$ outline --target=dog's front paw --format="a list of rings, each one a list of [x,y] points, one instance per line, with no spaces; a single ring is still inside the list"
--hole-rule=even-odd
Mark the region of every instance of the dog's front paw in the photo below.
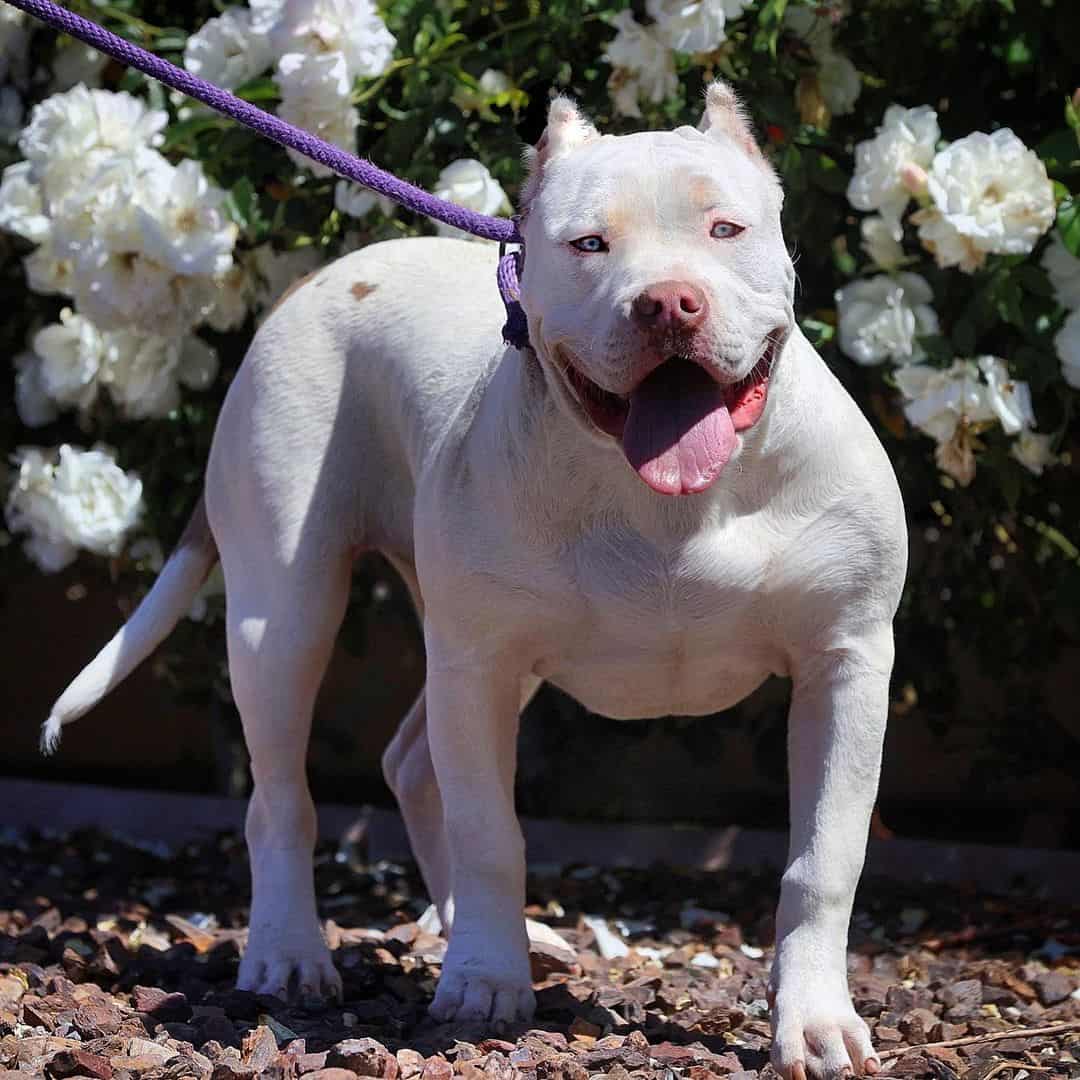
[[[342,1000],[342,982],[318,927],[314,925],[307,931],[277,932],[273,929],[252,930],[241,963],[237,982],[238,988],[284,998],[297,997],[305,1001]]]
[[[855,1012],[846,994],[833,995],[809,984],[798,993],[789,994],[781,990],[773,1000],[772,1009],[773,1044],[771,1058],[773,1066],[787,1080],[836,1080],[846,1074],[850,1076],[872,1075],[881,1069],[874,1051],[868,1026]]]
[[[471,950],[466,943],[467,936],[455,930],[434,999],[429,1010],[431,1017],[439,1023],[490,1023],[500,1029],[531,1020],[535,1009],[528,957],[523,940],[519,945],[508,940],[500,944],[493,934],[475,943],[478,947]]]
[[[476,972],[467,974],[443,971],[429,1014],[439,1023],[460,1023],[469,1022],[490,1023],[497,1028],[505,1028],[531,1020],[535,1009],[535,998],[529,981],[509,980]]]

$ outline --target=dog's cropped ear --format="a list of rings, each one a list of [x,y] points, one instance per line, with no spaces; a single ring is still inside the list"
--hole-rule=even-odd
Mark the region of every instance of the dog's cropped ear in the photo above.
[[[755,138],[745,110],[731,86],[722,80],[716,80],[709,85],[706,92],[705,108],[698,129],[709,135],[722,134],[731,138],[754,160],[766,168],[771,169]]]
[[[521,194],[521,210],[525,211],[539,187],[545,166],[598,136],[598,130],[582,116],[576,105],[570,98],[560,95],[552,100],[549,107],[547,125],[536,146],[527,148],[525,152],[525,162],[528,172],[528,178]]]

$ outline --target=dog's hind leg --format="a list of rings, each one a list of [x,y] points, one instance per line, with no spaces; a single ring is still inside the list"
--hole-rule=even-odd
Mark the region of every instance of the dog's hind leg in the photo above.
[[[442,801],[434,771],[427,737],[425,692],[421,690],[419,696],[402,722],[383,756],[382,763],[384,778],[396,798],[409,835],[410,843],[432,901],[436,906],[445,932],[449,933],[453,918],[449,857],[443,815]],[[408,568],[399,565],[398,569],[411,591],[418,613],[422,618],[422,607],[414,576]],[[539,687],[541,680],[530,676],[522,686],[521,709],[525,708]]]
[[[284,996],[294,989],[303,997],[339,996],[341,985],[317,921],[312,856],[316,833],[315,811],[307,781],[305,763],[314,702],[346,607],[352,559],[350,552],[314,552],[285,566],[257,551],[232,550],[223,552],[228,597],[227,626],[232,691],[242,718],[254,782],[245,826],[253,881],[249,937],[237,980],[240,988]]]

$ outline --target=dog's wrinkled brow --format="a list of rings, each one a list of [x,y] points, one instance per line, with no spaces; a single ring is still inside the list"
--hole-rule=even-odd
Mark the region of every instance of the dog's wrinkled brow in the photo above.
[[[693,173],[685,177],[686,193],[690,203],[695,209],[704,211],[724,201],[721,191],[713,178],[705,174],[699,173]]]

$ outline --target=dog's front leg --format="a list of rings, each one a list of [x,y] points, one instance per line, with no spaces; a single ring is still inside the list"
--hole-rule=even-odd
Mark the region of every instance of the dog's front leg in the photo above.
[[[427,677],[428,741],[442,799],[450,862],[455,912],[449,947],[431,1014],[437,1021],[491,1021],[500,1026],[530,1017],[534,1007],[523,909],[525,877],[524,844],[513,804],[520,687],[522,674],[507,656],[475,663],[450,661],[429,628],[426,632],[428,667]]]
[[[777,945],[771,980],[774,1037],[773,1063],[788,1080],[798,1080],[807,1073],[819,1077],[839,1077],[845,1070],[859,1074],[879,1071],[866,1024],[853,1010],[848,989],[846,957],[848,927],[856,888],[864,860],[870,819],[877,789],[888,705],[888,690],[892,659],[892,628],[886,625],[861,638],[855,646],[807,657],[796,671],[789,721],[790,835],[789,863],[783,876],[777,922]]]

